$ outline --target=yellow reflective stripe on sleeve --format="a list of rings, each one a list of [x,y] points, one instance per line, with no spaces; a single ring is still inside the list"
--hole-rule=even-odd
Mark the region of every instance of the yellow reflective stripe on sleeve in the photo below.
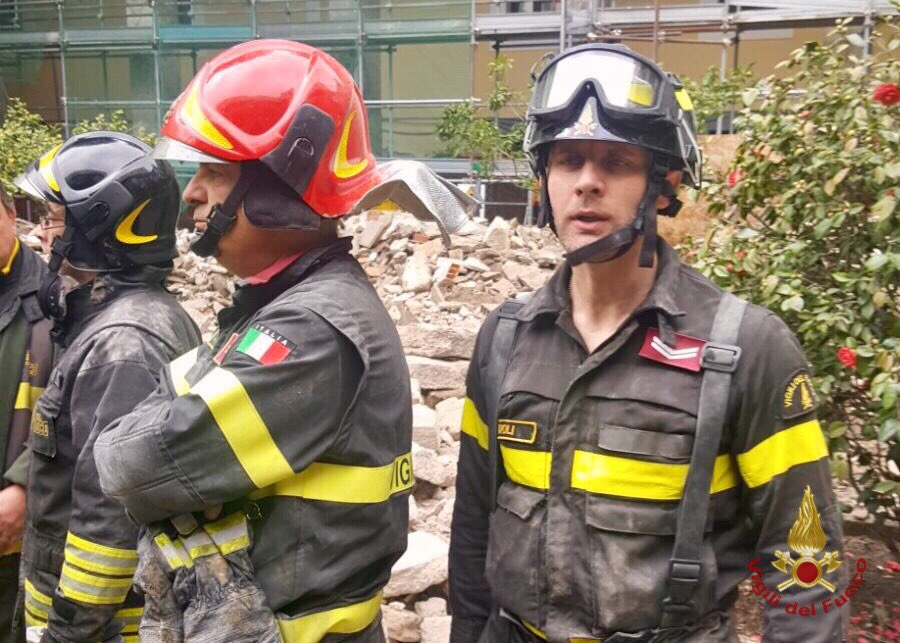
[[[269,496],[289,496],[320,501],[361,504],[371,504],[384,502],[399,493],[411,489],[414,483],[411,455],[407,453],[395,459],[393,463],[378,467],[369,467],[315,462],[300,473],[251,494],[251,500]]]
[[[77,569],[68,563],[64,561],[59,583],[59,589],[63,596],[86,604],[101,605],[114,605],[124,601],[132,585],[132,578],[112,578],[91,574]]]
[[[571,481],[572,487],[593,493],[629,498],[666,501],[681,499],[687,476],[689,464],[666,464],[576,450],[574,454]],[[720,455],[716,459],[709,493],[716,493],[737,486],[738,480],[730,455]]]
[[[199,347],[197,347],[177,358],[168,365],[169,372],[177,395],[180,396],[187,394],[191,388],[186,378],[187,372],[193,367],[197,360]]]
[[[467,397],[464,403],[461,425],[462,432],[475,439],[482,449],[488,450],[489,446],[489,442],[488,427],[481,418],[479,413],[473,401]]]
[[[317,643],[328,634],[351,634],[364,630],[379,616],[382,594],[380,590],[375,596],[363,602],[347,605],[324,611],[292,618],[287,618],[282,615],[277,616],[277,621],[284,643]]]
[[[45,626],[49,617],[49,610],[52,604],[52,599],[38,590],[29,579],[25,579],[24,583],[25,589],[24,603],[26,624],[30,626]]]
[[[25,381],[19,384],[13,410],[32,410],[35,406],[39,397],[43,393],[44,389],[40,387],[34,387]]]
[[[121,632],[124,634],[137,634],[142,616],[143,608],[138,607],[134,608],[127,608],[116,611],[114,618],[122,623],[122,628]]]
[[[550,452],[522,450],[501,445],[501,454],[507,477],[515,483],[543,490],[549,489],[552,454]]]
[[[828,455],[827,445],[818,420],[811,420],[783,430],[771,436],[748,451],[737,456],[737,462],[741,475],[748,487],[753,488],[765,484],[777,476],[798,465],[818,460]]]
[[[294,471],[279,449],[240,380],[232,372],[217,367],[191,388],[190,393],[198,395],[204,400],[217,424],[246,474],[257,488],[262,488],[295,475]]]
[[[65,560],[83,570],[89,571],[112,576],[133,576],[137,563],[137,550],[111,547],[92,542],[76,535],[68,531],[64,554]]]

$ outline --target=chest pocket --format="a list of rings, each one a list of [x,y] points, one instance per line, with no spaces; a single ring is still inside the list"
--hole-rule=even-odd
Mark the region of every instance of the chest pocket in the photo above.
[[[51,375],[51,382],[41,395],[31,417],[31,421],[28,445],[33,452],[52,458],[56,456],[57,448],[56,423],[63,405],[63,377],[61,372],[57,371]]]

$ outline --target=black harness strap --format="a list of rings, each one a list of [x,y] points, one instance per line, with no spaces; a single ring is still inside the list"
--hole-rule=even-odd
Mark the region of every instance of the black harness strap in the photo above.
[[[700,581],[702,544],[709,506],[712,475],[726,419],[732,376],[738,365],[742,350],[735,344],[747,303],[726,292],[720,303],[713,322],[710,340],[704,348],[701,363],[703,369],[697,423],[690,464],[683,496],[679,508],[675,540],[670,564],[667,594],[662,605],[661,628],[679,628],[687,626],[692,616],[692,597]]]
[[[504,302],[498,312],[498,322],[491,340],[490,353],[482,383],[487,415],[485,419],[488,427],[489,457],[491,480],[491,507],[496,506],[496,497],[500,482],[500,457],[496,431],[499,409],[499,399],[510,361],[519,323],[517,315],[521,309],[530,299],[533,293],[527,292],[517,294],[516,299]]]

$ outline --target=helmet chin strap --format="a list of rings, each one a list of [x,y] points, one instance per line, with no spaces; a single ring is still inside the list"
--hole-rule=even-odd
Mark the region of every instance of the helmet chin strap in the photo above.
[[[60,323],[65,317],[66,311],[65,293],[63,291],[63,280],[59,272],[63,262],[69,253],[74,235],[74,229],[72,225],[67,225],[62,235],[55,238],[51,246],[51,255],[48,264],[48,271],[43,277],[37,295],[39,305],[45,317]]]
[[[643,234],[639,263],[641,267],[649,268],[653,266],[657,243],[657,198],[661,195],[670,197],[672,204],[659,213],[672,216],[680,209],[680,203],[675,197],[674,191],[666,179],[669,168],[669,161],[661,155],[653,155],[645,192],[636,210],[636,214],[630,225],[623,227],[608,235],[567,254],[565,260],[572,267],[585,263],[606,263],[623,255],[636,243],[639,236]]]
[[[246,162],[241,165],[239,177],[231,192],[222,204],[215,204],[207,221],[207,227],[203,232],[195,235],[190,244],[190,250],[202,257],[210,257],[216,253],[220,241],[230,229],[237,220],[237,210],[257,176],[258,168],[254,162]]]

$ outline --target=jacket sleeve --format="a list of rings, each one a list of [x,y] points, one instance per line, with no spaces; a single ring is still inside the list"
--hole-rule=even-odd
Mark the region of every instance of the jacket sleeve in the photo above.
[[[742,356],[744,374],[732,447],[745,488],[744,501],[756,541],[754,582],[762,581],[768,589],[782,595],[776,606],[765,602],[763,640],[767,643],[832,643],[844,640],[846,609],[836,608],[834,602],[847,585],[849,565],[819,564],[822,582],[806,588],[792,582],[791,567],[803,554],[821,562],[826,555],[842,560],[841,512],[833,494],[826,442],[816,416],[817,402],[807,363],[797,340],[784,323],[774,315],[767,313],[747,320],[741,335],[754,338]],[[815,617],[788,613],[787,608],[795,603],[799,607],[816,605]],[[796,536],[805,531],[808,540],[818,532],[823,539],[799,545]],[[792,538],[788,538],[796,522],[803,523]],[[806,565],[802,576],[816,571],[816,567]],[[815,508],[810,507],[810,495]]]
[[[451,643],[471,643],[478,640],[491,612],[490,590],[485,577],[485,569],[489,530],[491,486],[488,446],[489,442],[486,409],[481,388],[481,374],[489,340],[496,325],[496,318],[491,316],[480,331],[467,375],[467,390],[462,419],[460,453],[456,486],[456,497],[452,519],[449,560],[449,599],[453,617]]]
[[[340,438],[342,422],[362,378],[362,359],[352,343],[323,318],[307,308],[284,305],[253,321],[217,366],[207,355],[188,374],[203,373],[197,380],[181,378],[171,366],[163,371],[165,380],[153,396],[127,416],[110,426],[98,442],[95,452],[103,491],[123,504],[141,522],[150,522],[240,499],[279,482],[291,483]]]
[[[77,455],[72,484],[72,507],[64,553],[64,561],[48,621],[47,634],[57,642],[105,640],[119,627],[113,623],[129,594],[136,565],[137,528],[120,505],[101,493],[93,453],[94,444],[102,428],[131,410],[157,387],[156,372],[166,360],[164,348],[153,345],[135,331],[130,330],[105,336],[87,356],[75,379],[71,396],[72,436]],[[110,345],[127,348],[128,355],[108,362]]]

